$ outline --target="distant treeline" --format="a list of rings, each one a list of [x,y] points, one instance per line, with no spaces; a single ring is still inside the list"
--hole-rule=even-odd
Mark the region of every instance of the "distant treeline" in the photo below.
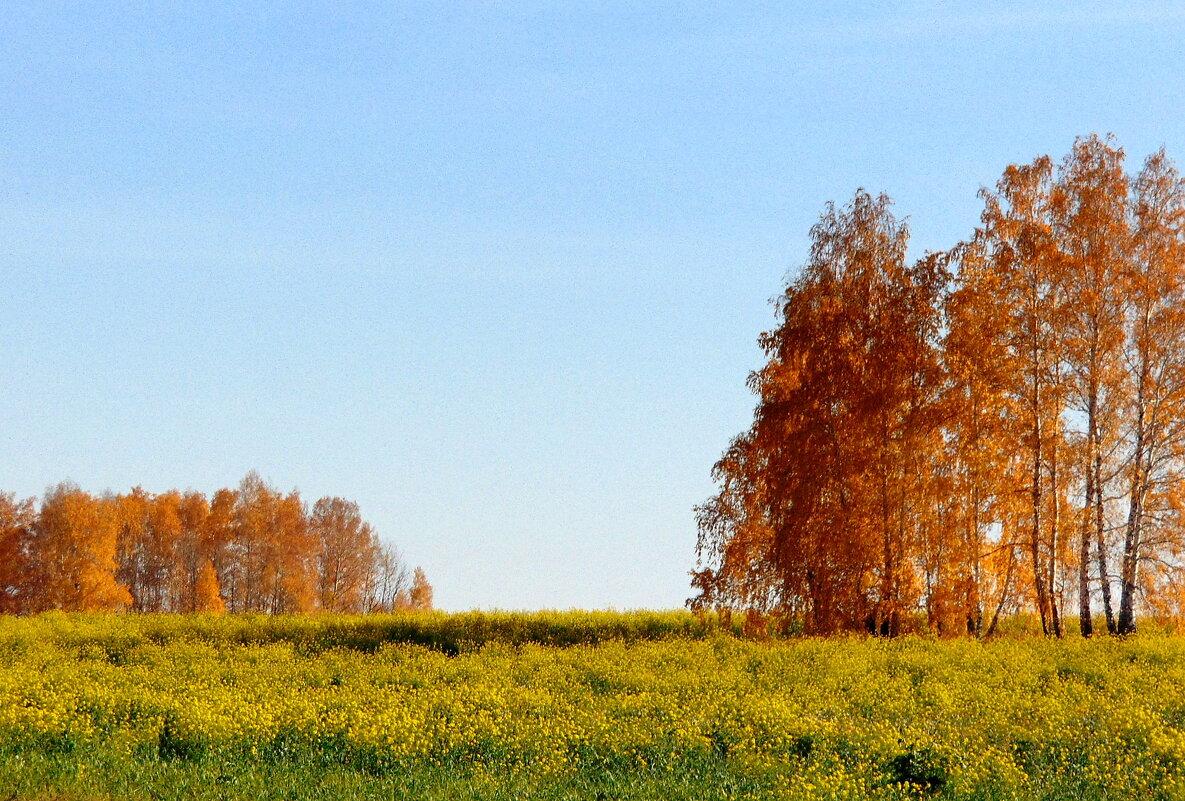
[[[318,610],[353,613],[432,608],[432,589],[421,569],[409,570],[396,549],[380,541],[354,502],[334,497],[320,498],[310,508],[295,491],[283,495],[251,471],[235,489],[220,489],[210,497],[192,490],[151,494],[138,487],[125,494],[93,495],[68,482],[49,489],[40,501],[16,499],[12,494],[0,493],[0,613],[31,613],[50,610],[83,611],[304,613]]]
[[[1031,609],[1046,633],[1061,636],[1071,620],[1089,637],[1096,611],[1109,633],[1131,633],[1138,613],[1185,615],[1185,182],[1162,150],[1148,158],[1136,174],[1126,172],[1124,152],[1109,138],[1080,138],[1059,165],[1047,156],[1007,168],[995,188],[982,190],[983,210],[973,236],[949,250],[907,260],[908,228],[889,212],[889,199],[860,191],[846,208],[829,206],[814,229],[806,266],[778,299],[776,327],[759,338],[769,361],[748,380],[758,399],[753,425],[735,439],[714,468],[720,492],[699,508],[699,557],[693,605],[775,610],[800,620],[810,633],[860,629],[893,635],[907,616],[922,611],[938,631],[992,634],[1003,616]]]

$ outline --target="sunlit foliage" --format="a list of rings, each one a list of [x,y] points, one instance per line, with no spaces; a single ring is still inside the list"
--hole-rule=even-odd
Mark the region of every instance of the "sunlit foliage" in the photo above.
[[[1097,609],[1110,633],[1133,632],[1137,611],[1180,616],[1185,585],[1185,431],[1185,185],[1163,152],[1152,155],[1135,176],[1125,172],[1124,153],[1110,138],[1080,138],[1059,165],[1047,156],[1007,168],[995,187],[981,191],[985,209],[972,237],[948,251],[907,260],[908,229],[890,211],[888,198],[859,191],[847,207],[829,206],[814,229],[807,264],[777,301],[777,326],[759,338],[769,362],[749,378],[758,401],[752,426],[731,443],[713,470],[721,490],[698,509],[699,537],[692,606],[779,611],[818,633],[852,630],[899,634],[905,614],[923,610],[935,632],[992,634],[1002,616],[1032,609],[1046,634],[1063,635],[1072,616],[1086,637]]]
[[[382,544],[355,504],[342,498],[321,498],[309,509],[296,491],[284,495],[250,472],[236,489],[219,489],[210,500],[197,491],[150,493],[137,486],[126,494],[95,496],[69,483],[51,488],[39,503],[0,493],[0,612],[128,610],[138,612],[370,612],[432,608],[432,588],[421,568],[412,573],[393,546]]]

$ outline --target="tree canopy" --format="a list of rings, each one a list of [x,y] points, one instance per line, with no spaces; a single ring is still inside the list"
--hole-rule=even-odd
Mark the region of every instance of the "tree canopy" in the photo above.
[[[892,214],[889,197],[860,191],[843,207],[828,205],[812,232],[807,264],[776,301],[776,327],[759,337],[768,362],[748,379],[757,400],[752,426],[734,439],[713,469],[719,492],[697,508],[699,530],[692,605],[780,612],[818,633],[862,629],[889,635],[900,631],[905,614],[921,612],[936,631],[990,634],[1003,614],[1030,609],[1048,634],[1062,635],[1071,613],[1087,637],[1097,610],[1112,634],[1134,631],[1136,610],[1178,616],[1185,607],[1185,441],[1185,184],[1163,151],[1150,156],[1136,175],[1125,172],[1125,154],[1110,137],[1087,136],[1058,164],[1046,156],[1007,168],[995,187],[981,191],[984,208],[973,236],[945,251],[908,259],[908,226]]]
[[[39,503],[0,492],[0,612],[23,613],[51,610],[174,612],[241,612],[300,613],[318,610],[355,613],[432,607],[432,589],[422,569],[410,570],[396,549],[382,543],[353,502],[337,497],[320,498],[310,509],[297,492],[281,493],[252,471],[233,489],[219,489],[211,498],[194,491],[151,494],[138,487],[124,494],[93,495],[68,482],[49,489]]]

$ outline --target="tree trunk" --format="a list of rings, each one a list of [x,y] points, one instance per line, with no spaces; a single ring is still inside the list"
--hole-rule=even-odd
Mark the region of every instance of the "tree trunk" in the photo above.
[[[1091,523],[1089,513],[1094,508],[1094,477],[1092,469],[1087,471],[1085,494],[1085,509],[1089,512],[1084,517],[1081,533],[1079,575],[1079,605],[1080,633],[1085,639],[1093,636],[1093,622],[1091,616],[1091,603],[1089,577],[1091,533]],[[1093,432],[1088,429],[1088,460],[1093,447]]]
[[[1043,634],[1049,635],[1050,627],[1047,590],[1045,584],[1045,569],[1040,550],[1043,496],[1042,487],[1042,430],[1040,414],[1040,397],[1038,385],[1039,379],[1034,375],[1033,379],[1032,414],[1033,418],[1032,433],[1033,440],[1032,451],[1032,475],[1031,494],[1032,516],[1029,547],[1033,570],[1036,598]],[[1037,361],[1035,351],[1033,357],[1035,374]]]
[[[1134,600],[1140,541],[1144,510],[1143,504],[1148,482],[1147,468],[1148,454],[1144,376],[1142,371],[1137,391],[1135,440],[1132,457],[1132,477],[1130,485],[1129,508],[1121,567],[1121,595],[1119,616],[1116,632],[1121,635],[1133,633],[1136,629],[1134,615]]]
[[[1059,478],[1057,448],[1056,443],[1050,448],[1051,456],[1049,473],[1051,488],[1051,528],[1050,547],[1048,557],[1048,593],[1051,625],[1054,635],[1060,638],[1064,635],[1057,593],[1057,572],[1060,526],[1060,498],[1058,482]]]
[[[1013,572],[1016,559],[1015,546],[1010,543],[1008,549],[1009,558],[1007,567],[1005,572],[1004,585],[1000,597],[993,614],[992,619],[985,635],[986,639],[992,637],[996,631],[1002,611],[1010,595]]]
[[[971,560],[967,604],[968,617],[967,628],[969,634],[977,636],[982,634],[983,620],[982,601],[980,595],[981,567],[980,560],[981,547],[979,513],[979,487],[975,482],[972,487],[972,508],[970,544],[971,548]]]
[[[1097,545],[1097,561],[1101,591],[1108,633],[1114,635],[1117,631],[1113,608],[1111,587],[1107,564],[1103,495],[1100,486],[1095,495],[1095,530]],[[1100,482],[1102,473],[1102,460],[1101,449],[1097,449],[1095,460],[1094,474],[1096,483]]]
[[[1134,597],[1136,586],[1136,577],[1142,513],[1141,490],[1133,485],[1131,502],[1125,540],[1121,572],[1121,599],[1117,633],[1122,635],[1134,633],[1136,629],[1134,617]]]

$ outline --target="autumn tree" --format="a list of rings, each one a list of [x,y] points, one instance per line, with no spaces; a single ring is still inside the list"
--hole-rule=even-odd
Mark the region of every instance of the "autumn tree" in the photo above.
[[[47,491],[42,500],[30,548],[29,558],[30,611],[53,609],[90,611],[125,608],[133,603],[131,593],[116,579],[118,542],[120,521],[117,503],[112,499],[97,498],[68,483],[62,483]]]
[[[265,584],[275,572],[275,567],[269,567],[275,506],[277,502],[277,493],[253,470],[242,479],[236,492],[230,538],[227,544],[227,580],[223,585],[229,611],[237,612],[258,611],[264,609]]]
[[[994,630],[1003,610],[1014,600],[1018,544],[1013,526],[1005,525],[1013,499],[1009,475],[1014,449],[1012,441],[1014,399],[1008,393],[1012,368],[1008,328],[995,306],[1002,284],[980,244],[973,242],[954,249],[949,256],[957,268],[957,282],[944,301],[945,333],[942,350],[944,372],[942,469],[948,479],[943,501],[949,510],[945,516],[953,554],[946,572],[951,603],[964,617],[968,633],[981,634]]]
[[[211,560],[207,559],[197,573],[193,589],[193,596],[190,606],[190,611],[212,613],[217,614],[225,611],[226,605],[224,600],[221,596],[217,574]]]
[[[217,574],[213,564],[214,553],[207,533],[210,514],[210,505],[204,494],[190,490],[180,496],[177,507],[178,536],[174,547],[175,565],[173,572],[172,607],[174,611],[190,612],[199,611],[202,603],[199,598],[209,587],[199,588],[199,582],[203,580],[202,575],[208,566],[217,588]]]
[[[770,362],[749,379],[759,399],[753,426],[734,441],[713,471],[722,490],[698,509],[700,569],[694,574],[700,603],[732,604],[755,608],[777,607],[803,616],[810,630],[823,632],[865,626],[884,633],[896,632],[901,612],[916,605],[921,592],[915,557],[919,540],[932,521],[925,504],[931,493],[933,449],[939,445],[939,300],[947,278],[941,259],[929,258],[911,266],[906,260],[907,229],[888,212],[889,198],[860,192],[846,209],[829,207],[813,230],[809,262],[777,303],[779,328],[760,337]]]
[[[294,491],[285,495],[270,486],[254,471],[241,480],[235,499],[230,539],[226,547],[226,580],[222,585],[231,611],[304,612],[313,610],[316,600],[315,576],[317,549],[299,493]]]
[[[1127,513],[1124,527],[1120,574],[1121,596],[1117,627],[1120,634],[1134,631],[1140,565],[1175,550],[1180,559],[1183,438],[1185,434],[1185,189],[1180,176],[1162,151],[1149,158],[1135,182],[1133,250],[1127,287],[1131,303],[1129,328],[1124,346],[1124,360],[1132,390],[1125,415],[1128,455],[1126,461]]]
[[[433,606],[434,589],[428,581],[422,568],[415,567],[411,585],[408,591],[410,606],[411,610],[431,610]]]
[[[1125,390],[1122,359],[1129,299],[1127,258],[1131,248],[1128,178],[1124,171],[1124,152],[1109,141],[1093,136],[1078,140],[1064,161],[1052,191],[1051,208],[1053,232],[1058,252],[1056,281],[1065,310],[1058,318],[1064,334],[1061,344],[1068,371],[1067,402],[1083,421],[1080,473],[1084,476],[1078,554],[1079,626],[1084,637],[1092,635],[1091,570],[1095,567],[1107,625],[1112,634],[1116,630],[1107,560],[1107,519],[1104,507],[1112,493],[1115,460],[1118,455],[1120,417]]]
[[[369,526],[362,518],[357,504],[338,497],[324,497],[315,502],[310,519],[310,530],[318,545],[317,576],[317,594],[320,608],[327,611],[340,612],[364,612],[367,605],[367,589],[371,585],[377,566],[379,541]]]
[[[35,588],[30,585],[30,550],[35,531],[36,522],[35,503],[33,499],[18,500],[11,493],[0,493],[0,613],[14,613],[25,611],[30,599],[30,594]]]
[[[182,496],[178,491],[172,491],[153,496],[136,487],[130,493],[112,499],[120,522],[117,579],[127,588],[132,597],[132,610],[148,612],[178,611],[182,608],[178,597],[180,564],[177,551],[183,534],[181,515]]]
[[[1018,422],[1017,446],[1024,459],[1015,477],[1027,501],[1023,524],[1027,529],[1027,548],[1035,605],[1045,633],[1062,635],[1063,552],[1066,548],[1067,447],[1064,420],[1068,382],[1064,351],[1067,307],[1066,287],[1060,279],[1065,268],[1055,236],[1052,205],[1053,165],[1049,157],[1041,157],[1028,165],[1008,167],[994,191],[983,191],[985,207],[976,243],[998,278],[998,292],[986,300],[992,304],[989,313],[1000,317],[1007,333],[1008,389]]]
[[[152,501],[151,496],[140,487],[135,487],[128,494],[117,496],[115,500],[119,530],[117,541],[117,563],[116,578],[128,591],[132,598],[131,609],[144,612],[148,604],[145,597],[156,584],[150,574],[151,569],[149,552],[152,548],[149,511]]]
[[[273,527],[269,543],[274,552],[270,562],[275,572],[269,575],[270,593],[266,608],[269,613],[308,613],[317,606],[317,575],[318,541],[310,529],[308,516],[299,493],[294,490],[278,499]]]
[[[221,593],[230,608],[230,599],[236,597],[238,570],[233,558],[233,547],[236,511],[238,504],[238,494],[235,489],[223,488],[216,491],[210,499],[209,512],[202,527],[201,534],[204,549],[213,567]]]

